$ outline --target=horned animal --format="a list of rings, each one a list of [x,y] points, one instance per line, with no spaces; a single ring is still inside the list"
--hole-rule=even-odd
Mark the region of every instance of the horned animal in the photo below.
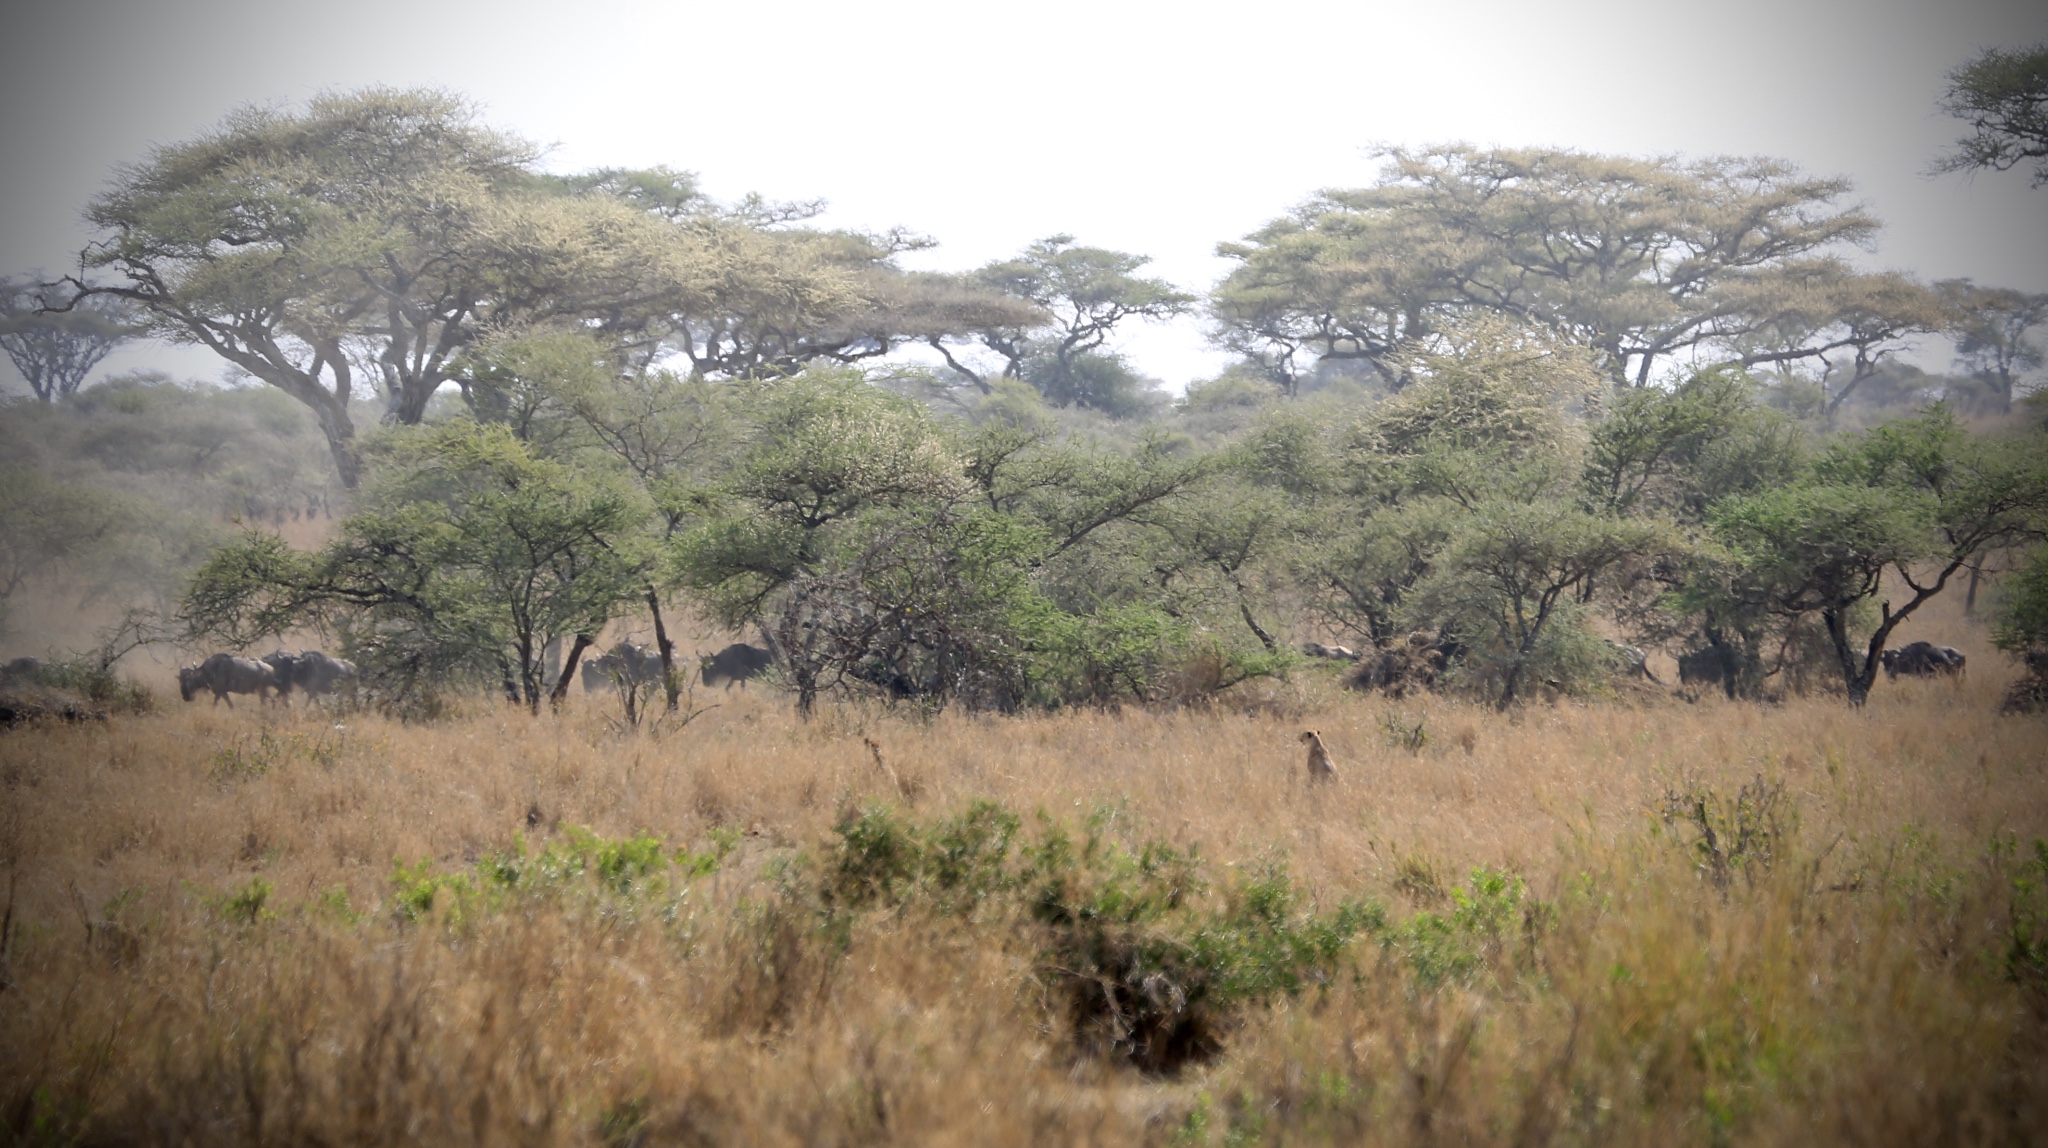
[[[261,659],[275,672],[280,698],[287,701],[294,688],[302,689],[310,699],[353,687],[358,675],[357,669],[351,661],[333,657],[320,650],[310,649],[292,653],[279,649]]]
[[[1929,676],[1937,674],[1961,674],[1966,666],[1966,656],[1954,648],[1921,641],[1916,641],[1896,650],[1885,650],[1881,656],[1881,663],[1889,678],[1895,678],[1901,673],[1913,676]]]
[[[238,657],[225,653],[216,653],[203,661],[182,667],[178,674],[181,696],[189,703],[202,688],[212,691],[216,707],[223,699],[233,708],[231,693],[256,694],[260,701],[267,699],[270,691],[278,688],[277,672],[263,661]]]
[[[622,641],[601,656],[585,660],[580,669],[586,694],[616,687],[632,688],[645,683],[661,681],[663,671],[659,649],[639,645],[630,641]]]
[[[742,684],[763,672],[773,664],[773,655],[769,650],[744,643],[733,643],[715,654],[703,656],[700,663],[703,684],[709,688],[724,682],[728,689],[735,683]]]
[[[1317,730],[1304,731],[1299,740],[1308,747],[1307,769],[1309,780],[1313,783],[1336,780],[1338,776],[1331,757]]]

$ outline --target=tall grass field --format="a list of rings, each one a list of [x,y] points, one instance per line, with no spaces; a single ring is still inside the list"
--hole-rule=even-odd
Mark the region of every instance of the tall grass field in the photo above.
[[[805,722],[770,688],[695,693],[689,723],[633,728],[595,694],[541,719],[478,701],[451,719],[413,726],[341,709],[185,706],[161,689],[155,713],[0,733],[0,854],[7,899],[0,995],[0,1140],[34,1144],[1912,1144],[2040,1142],[2048,1108],[2048,718],[1998,714],[2010,672],[1956,613],[1929,620],[1972,655],[1967,679],[1884,682],[1861,711],[1825,695],[1760,705],[1644,691],[1602,702],[1531,706],[1506,714],[1437,697],[1390,700],[1344,690],[1331,669],[1302,671],[1217,709],[922,719],[840,703]],[[1311,785],[1299,736],[1312,727],[1331,748],[1339,779]]]

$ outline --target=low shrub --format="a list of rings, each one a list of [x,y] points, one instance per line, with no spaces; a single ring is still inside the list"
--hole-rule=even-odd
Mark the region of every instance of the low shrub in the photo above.
[[[1327,914],[1308,908],[1284,867],[1275,864],[1211,886],[1197,851],[1154,841],[1132,845],[1109,834],[1110,814],[1092,817],[1079,838],[1042,815],[1034,835],[1022,839],[1022,818],[998,805],[977,801],[960,815],[920,828],[885,808],[868,808],[843,818],[809,888],[828,921],[842,925],[848,914],[876,906],[1000,920],[1023,932],[1037,957],[1038,976],[1055,994],[1077,1048],[1164,1074],[1216,1055],[1240,1010],[1332,981],[1355,935],[1384,928],[1385,910],[1375,903],[1346,901]]]

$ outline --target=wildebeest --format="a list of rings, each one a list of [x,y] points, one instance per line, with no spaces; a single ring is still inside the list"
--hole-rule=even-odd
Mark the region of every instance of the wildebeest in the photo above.
[[[233,709],[231,693],[256,694],[260,701],[268,697],[269,691],[279,688],[278,675],[270,665],[258,660],[238,657],[225,653],[216,653],[203,661],[182,667],[178,673],[181,697],[189,703],[202,688],[213,692],[215,706],[225,699]]]
[[[1355,661],[1359,658],[1355,650],[1339,645],[1328,645],[1319,642],[1310,641],[1302,643],[1301,650],[1306,656],[1346,661]]]
[[[1929,676],[1937,674],[1961,674],[1966,667],[1966,656],[1952,647],[1936,645],[1925,641],[1917,641],[1895,650],[1885,650],[1880,658],[1889,679],[1902,673],[1915,676]]]
[[[310,649],[292,653],[280,649],[262,659],[276,673],[280,695],[287,699],[294,688],[301,689],[310,697],[317,697],[352,687],[358,675],[356,666],[350,661],[333,657],[319,650]]]
[[[0,665],[0,679],[31,677],[40,672],[46,667],[42,659],[32,656],[24,656],[12,659]]]
[[[663,670],[659,649],[639,645],[629,641],[622,641],[605,654],[584,660],[579,669],[586,694],[618,686],[635,686],[660,680]]]
[[[744,643],[733,643],[715,654],[704,656],[700,661],[702,682],[707,688],[724,682],[728,689],[735,683],[743,684],[768,668],[773,664],[773,655],[769,650]]]

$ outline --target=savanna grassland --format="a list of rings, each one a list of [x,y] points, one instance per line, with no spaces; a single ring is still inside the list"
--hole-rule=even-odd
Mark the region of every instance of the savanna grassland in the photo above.
[[[1997,714],[2008,670],[1970,629],[1968,680],[1885,682],[1861,711],[1825,695],[1767,705],[1640,695],[1501,712],[1441,698],[1363,698],[1317,669],[1211,709],[916,720],[845,704],[802,722],[772,689],[731,690],[685,727],[629,731],[593,697],[541,719],[483,703],[445,721],[407,726],[367,713],[167,705],[102,724],[36,726],[0,736],[9,927],[0,1004],[0,1128],[25,1143],[1899,1143],[2030,1142],[2041,1134],[2048,1070],[2048,723]],[[1342,774],[1334,787],[1306,783],[1296,736],[1320,728]],[[1966,633],[1952,606],[1925,623]]]

